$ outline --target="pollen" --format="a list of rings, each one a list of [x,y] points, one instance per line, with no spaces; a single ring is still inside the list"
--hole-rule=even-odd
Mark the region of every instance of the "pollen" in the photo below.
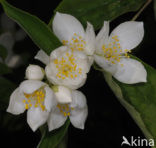
[[[58,69],[56,76],[59,78],[65,80],[63,79],[69,78],[74,79],[78,77],[78,75],[82,74],[82,69],[78,67],[77,62],[76,64],[76,60],[72,52],[71,53],[67,52],[64,57],[60,58],[61,59],[56,59],[53,61],[56,66],[57,71]]]
[[[71,111],[75,109],[73,107],[69,107],[69,105],[67,104],[58,104],[57,106],[60,111],[61,114],[66,117],[71,115]]]
[[[36,107],[40,107],[42,110],[43,112],[45,109],[44,102],[45,94],[45,90],[42,88],[39,89],[35,91],[31,94],[28,94],[24,93],[24,95],[26,99],[23,100],[23,102],[25,105],[25,109],[30,109],[28,108],[32,107],[32,104],[36,109]]]
[[[121,68],[122,67],[125,65],[121,64]]]
[[[102,45],[102,49],[104,53],[105,58],[113,64],[115,64],[119,62],[120,62],[121,58],[122,57],[129,58],[128,52],[129,54],[131,51],[127,49],[123,50],[121,48],[121,44],[120,46],[119,40],[117,36],[113,36],[112,38],[112,42],[107,45]],[[123,66],[122,63],[121,66]]]
[[[80,36],[77,34],[75,32],[73,36],[71,40],[72,41],[62,40],[63,45],[65,45],[69,46],[69,48],[73,51],[74,50],[83,51],[86,44],[86,43],[82,37],[83,36]]]

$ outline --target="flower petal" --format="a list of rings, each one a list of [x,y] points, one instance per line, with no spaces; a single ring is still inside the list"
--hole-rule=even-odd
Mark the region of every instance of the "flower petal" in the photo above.
[[[95,62],[102,68],[103,68],[103,70],[112,73],[110,74],[114,74],[116,71],[116,64],[113,64],[106,59],[106,58],[102,56],[94,55]]]
[[[57,48],[51,52],[50,57],[50,61],[55,59],[62,55],[63,54],[68,51],[68,47],[66,46],[61,46]]]
[[[76,64],[81,66],[81,70],[82,68],[83,73],[88,73],[89,72],[92,60],[91,58],[89,59],[88,57],[90,56],[87,56],[87,55],[80,51],[76,51],[74,52],[73,53],[74,57],[75,55],[75,59],[78,59],[79,57],[79,60],[77,60]]]
[[[87,55],[93,55],[95,50],[95,34],[93,26],[88,22],[87,21],[87,26],[85,36],[86,46],[84,50]]]
[[[87,74],[88,73],[90,69],[90,62],[92,62],[88,60],[88,56],[82,52],[80,51],[73,51],[67,48],[69,47],[66,46],[62,46],[58,48],[51,52],[50,57],[50,62],[53,62],[53,60],[57,59],[62,56],[66,55],[67,53],[72,54],[75,60],[76,64],[81,66],[83,72],[84,70]],[[77,63],[78,62],[80,63]]]
[[[89,67],[91,67],[94,61],[94,56],[88,56],[88,61]],[[90,70],[90,69],[89,68],[89,70]]]
[[[139,45],[143,38],[144,34],[143,22],[130,21],[126,21],[128,22],[125,22],[116,27],[112,32],[110,36],[111,39],[113,36],[117,36],[119,40],[120,45],[124,53],[125,48],[126,49],[130,50],[135,48],[135,47]]]
[[[64,40],[70,41],[74,35],[74,33],[75,33],[82,37],[83,39],[84,35],[84,31],[83,27],[79,21],[73,16],[68,14],[65,14],[57,12],[54,18],[53,23],[52,25],[54,34],[58,37],[61,42]]]
[[[11,93],[9,105],[7,109],[7,112],[9,112],[16,115],[23,113],[25,111],[25,107],[23,101],[22,103],[22,99],[25,97],[20,93],[19,88],[16,88],[12,94]]]
[[[27,115],[27,121],[29,125],[33,131],[36,131],[36,129],[45,123],[46,123],[46,122],[48,118],[49,113],[45,111],[42,111],[40,107],[35,108],[33,107],[32,107],[28,110]]]
[[[109,21],[104,21],[104,24],[102,28],[98,34],[97,33],[96,40],[96,52],[100,54],[103,53],[102,49],[102,45],[108,43],[109,35]]]
[[[87,55],[82,52],[78,51],[73,51],[69,49],[65,46],[63,46],[56,49],[51,53],[50,58],[50,63],[46,66],[45,70],[46,74],[47,77],[50,82],[56,85],[60,85],[65,86],[72,89],[76,89],[82,86],[85,82],[87,77],[87,73],[89,72],[90,66],[89,60],[87,56]],[[71,67],[70,59],[71,55],[73,60],[74,58],[74,65],[76,65],[76,70],[69,71],[69,76],[65,76],[64,74],[65,78],[63,80],[62,77],[58,77],[59,71],[60,70],[62,71],[65,68],[66,66],[65,64],[62,65],[58,64],[60,63],[55,63],[55,60],[60,61],[62,61],[62,59],[65,59],[65,63],[67,63],[67,65],[68,66],[69,64]],[[72,74],[76,75],[74,78],[70,77],[71,74],[74,75]],[[78,72],[79,68],[81,71],[82,72]],[[64,68],[62,69],[60,69],[60,67]],[[65,67],[62,67],[64,65]],[[61,75],[62,75],[62,73],[61,71]],[[70,54],[70,58],[69,56]]]
[[[44,83],[44,82],[36,80],[26,80],[22,82],[19,87],[20,91],[25,93],[30,94],[32,93],[41,87],[47,84]]]
[[[71,90],[69,88],[62,86],[58,86],[58,91],[56,92],[55,93],[56,98],[58,102],[58,103],[62,103],[62,104],[66,103],[70,103],[72,101],[72,97]]]
[[[27,79],[32,80],[42,80],[44,77],[44,73],[43,69],[39,66],[38,65],[34,65],[30,64],[26,69],[25,75]]]
[[[84,129],[84,125],[87,117],[88,115],[88,110],[87,105],[85,108],[77,109],[77,108],[71,111],[71,113],[70,117],[69,117],[71,122],[73,126],[80,129]]]
[[[35,57],[34,58],[40,61],[46,65],[49,63],[49,57],[43,50],[39,50]]]
[[[48,124],[49,131],[51,131],[60,127],[64,124],[67,118],[68,117],[62,116],[64,115],[60,113],[60,111],[56,106],[54,110],[52,110],[52,112],[50,114],[47,122]]]
[[[50,112],[53,107],[56,106],[57,103],[53,92],[52,89],[46,86],[45,88],[44,88],[46,92],[45,97],[44,104],[46,108],[46,110]]]
[[[72,101],[70,105],[72,108],[83,108],[87,106],[86,101],[86,97],[85,96],[81,91],[73,90],[72,93]]]
[[[57,73],[55,72],[57,72],[54,67],[55,65],[51,63],[47,65],[45,69],[46,75],[49,81],[55,85],[60,85],[65,86],[71,89],[77,89],[84,85],[87,77],[87,74],[85,73],[83,73],[78,77],[74,79],[68,78],[68,77],[65,79],[64,80],[57,77],[56,78]]]
[[[116,73],[113,76],[118,80],[121,82],[128,84],[132,84],[142,82],[147,82],[147,74],[146,70],[142,64],[138,61],[133,59],[122,58],[120,62],[119,64],[118,62],[117,69]],[[123,66],[120,65],[123,64]]]

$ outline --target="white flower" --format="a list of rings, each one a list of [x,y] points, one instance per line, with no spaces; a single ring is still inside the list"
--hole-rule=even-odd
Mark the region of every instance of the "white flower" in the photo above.
[[[85,32],[84,29],[80,22],[74,17],[72,15],[66,14],[61,13],[57,12],[54,18],[52,26],[54,34],[56,35],[63,44],[70,47],[70,49],[75,50],[82,51],[86,53],[88,55],[93,55],[93,54],[95,50],[95,35],[93,27],[88,21],[87,23],[87,27]]]
[[[72,92],[72,102],[67,104],[62,104],[58,103],[56,107],[52,109],[51,114],[50,112],[49,118],[47,122],[48,122],[49,131],[53,130],[62,126],[65,122],[68,117],[69,117],[70,120],[74,127],[82,129],[84,129],[84,125],[88,114],[88,108],[86,102],[86,98],[80,91],[74,90]]]
[[[60,103],[70,103],[72,100],[72,96],[71,92],[72,92],[69,88],[62,86],[54,86],[53,89],[55,93],[56,98],[57,96],[57,101]]]
[[[37,65],[29,65],[26,70],[26,78],[30,80],[42,80],[44,77],[44,73],[41,67]]]
[[[53,51],[50,56],[50,62],[46,67],[45,69],[46,75],[49,81],[55,85],[58,85],[65,86],[72,89],[76,89],[82,86],[85,82],[87,77],[87,73],[89,72],[90,66],[87,56],[82,52],[78,51],[72,51],[65,46],[61,46]]]
[[[50,62],[50,58],[49,57],[43,50],[39,50],[34,58],[40,61],[46,65]]]
[[[15,90],[11,95],[9,105],[6,111],[16,115],[23,113],[26,109],[28,110],[27,115],[27,121],[32,130],[34,131],[40,126],[44,124],[47,120],[50,112],[53,106],[56,106],[56,99],[54,98],[54,94],[52,90],[44,83],[40,81],[36,80],[25,80],[25,81],[21,83],[19,87],[15,89]]]
[[[132,52],[130,51],[135,48],[142,40],[144,35],[144,31],[143,24],[142,22],[138,22],[132,21],[125,22],[116,27],[109,36],[109,22],[105,21],[103,27],[96,37],[96,51],[94,56],[96,63],[100,66],[106,71],[111,73],[115,78],[121,82],[125,83],[130,84],[141,82],[146,82],[147,73],[144,67],[139,61],[132,59],[128,56],[128,52]]]

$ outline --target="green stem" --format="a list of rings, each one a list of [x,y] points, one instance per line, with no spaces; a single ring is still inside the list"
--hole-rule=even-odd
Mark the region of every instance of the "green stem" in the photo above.
[[[68,140],[68,130],[65,136],[64,136],[62,140],[56,148],[67,148]]]
[[[152,1],[153,0],[147,0],[147,1],[143,6],[137,13],[131,20],[131,21],[135,21],[143,11]]]

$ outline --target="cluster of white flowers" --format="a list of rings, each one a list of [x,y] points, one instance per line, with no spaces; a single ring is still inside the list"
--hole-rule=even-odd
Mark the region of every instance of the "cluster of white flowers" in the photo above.
[[[70,15],[57,12],[54,18],[52,28],[54,33],[64,45],[54,50],[53,50],[49,56],[41,50],[37,54],[35,58],[41,61],[46,65],[45,70],[36,65],[30,65],[26,70],[26,78],[28,79],[21,83],[19,87],[12,93],[7,111],[13,114],[18,114],[23,113],[27,108],[27,122],[34,132],[39,126],[40,126],[47,122],[50,131],[60,127],[64,124],[67,118],[69,118],[74,127],[84,129],[84,125],[88,114],[88,109],[85,97],[82,92],[76,90],[84,85],[90,68],[94,61],[106,71],[112,74],[117,80],[128,84],[132,84],[140,82],[146,82],[147,73],[143,65],[139,62],[129,57],[128,53],[142,41],[144,33],[143,24],[142,22],[137,22],[131,21],[123,23],[113,30],[109,36],[109,22],[105,22],[103,27],[96,37],[92,26],[89,22],[85,31],[80,22],[74,17]],[[48,82],[48,84],[41,81],[45,78]]]

